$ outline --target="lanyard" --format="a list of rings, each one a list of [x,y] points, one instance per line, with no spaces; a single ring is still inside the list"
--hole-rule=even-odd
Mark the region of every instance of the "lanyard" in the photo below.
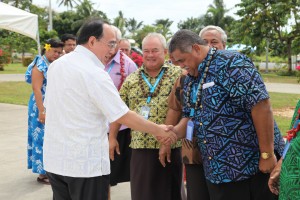
[[[150,103],[152,95],[153,94],[161,79],[164,73],[165,69],[166,68],[162,69],[156,81],[152,87],[152,85],[144,74],[145,73],[141,72],[143,78],[146,83],[149,87],[150,91],[148,96],[147,99],[147,104]]]
[[[200,91],[201,86],[202,88],[202,84],[201,82],[203,78],[205,73],[204,70],[205,70],[204,68],[200,79],[198,83],[199,84],[193,84],[192,95],[192,102],[194,106],[193,108],[191,108],[190,114],[190,118],[193,118],[195,113],[195,107],[196,103],[198,94]],[[201,70],[201,64],[203,63],[199,64],[198,68],[198,72],[200,68]],[[196,88],[197,86],[197,90]]]
[[[209,53],[209,57],[207,59],[205,68],[203,65],[204,65],[204,62],[200,63],[198,67],[198,73],[202,67],[203,70],[201,76],[198,83],[198,88],[196,83],[194,86],[193,84],[192,95],[192,102],[193,107],[191,109],[190,114],[190,118],[193,118],[195,114],[195,108],[196,106],[198,93],[199,93],[201,89],[204,82],[203,80],[205,73],[206,75],[206,70],[208,70],[210,63],[211,60],[214,53],[215,53],[216,49],[212,48],[211,48]],[[195,88],[197,87],[197,89]]]
[[[114,65],[113,62],[115,61],[112,61],[109,68],[107,72],[109,74],[112,69]]]

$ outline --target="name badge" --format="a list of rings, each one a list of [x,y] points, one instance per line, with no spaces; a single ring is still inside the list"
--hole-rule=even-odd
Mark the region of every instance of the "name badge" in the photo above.
[[[141,109],[140,114],[143,118],[144,116],[144,119],[148,120],[150,112],[150,107],[146,106],[142,106]]]
[[[187,140],[192,141],[193,141],[193,136],[194,128],[194,124],[192,120],[189,120],[187,124],[186,137]]]
[[[211,82],[203,84],[203,89],[204,89],[214,86],[216,84],[214,82]]]

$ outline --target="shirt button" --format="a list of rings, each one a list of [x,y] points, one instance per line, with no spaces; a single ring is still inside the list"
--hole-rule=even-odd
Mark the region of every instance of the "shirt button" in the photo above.
[[[201,110],[203,106],[201,104],[200,106]]]
[[[203,125],[201,121],[200,124],[201,127]]]
[[[210,157],[208,157],[210,161],[211,159],[213,158],[209,156]]]
[[[205,144],[208,142],[205,140],[202,142]]]

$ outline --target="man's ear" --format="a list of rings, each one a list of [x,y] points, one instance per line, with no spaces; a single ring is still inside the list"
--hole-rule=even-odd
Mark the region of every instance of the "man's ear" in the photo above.
[[[199,44],[195,44],[193,45],[192,46],[192,47],[198,56],[199,54],[200,56],[200,52],[201,48]]]
[[[88,45],[90,48],[93,47],[96,41],[97,40],[95,36],[90,36],[88,40]]]

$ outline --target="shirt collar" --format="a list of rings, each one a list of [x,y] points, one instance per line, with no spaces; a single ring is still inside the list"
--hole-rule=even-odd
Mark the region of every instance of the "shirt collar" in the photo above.
[[[81,53],[90,58],[96,65],[97,66],[98,66],[103,69],[106,67],[103,64],[97,57],[94,53],[85,47],[81,45],[77,45],[74,51],[75,52]]]
[[[164,68],[168,68],[173,65],[168,62],[166,60],[160,69],[160,71]],[[146,74],[147,74],[148,77],[148,74],[146,70],[145,69],[144,63],[140,68],[140,70],[141,70]],[[160,73],[159,71],[158,75]]]

